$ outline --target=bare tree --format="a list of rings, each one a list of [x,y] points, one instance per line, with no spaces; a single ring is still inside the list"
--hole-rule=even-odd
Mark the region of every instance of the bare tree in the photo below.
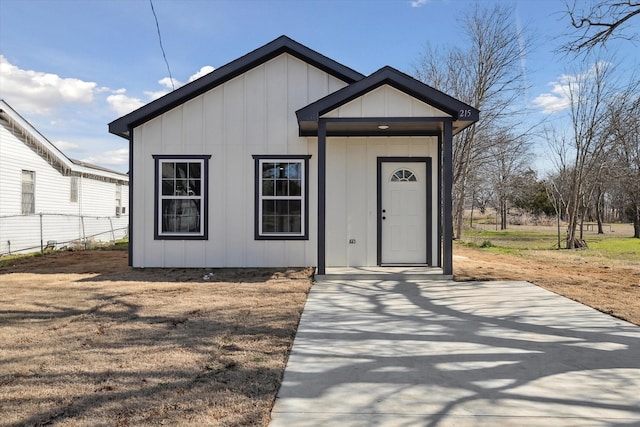
[[[607,124],[608,120],[608,102],[616,96],[617,90],[613,77],[614,67],[610,62],[596,61],[588,70],[576,73],[566,83],[566,92],[569,98],[571,127],[568,135],[558,137],[556,133],[551,140],[552,148],[555,152],[557,169],[565,173],[569,190],[566,200],[568,228],[566,245],[568,249],[586,245],[582,239],[582,226],[580,230],[580,237],[576,234],[578,225],[582,223],[587,208],[595,192],[594,184],[599,181],[593,177],[599,177],[606,166],[605,157],[607,149],[612,142]]]
[[[490,177],[490,182],[494,189],[496,208],[500,215],[500,229],[505,230],[508,226],[508,218],[509,202],[515,189],[516,178],[524,174],[528,166],[531,159],[530,154],[530,144],[528,139],[524,136],[515,136],[507,129],[502,129],[496,136],[493,144],[487,147],[492,160],[487,165],[487,172]]]
[[[618,181],[618,187],[623,195],[628,213],[634,225],[634,238],[640,238],[640,122],[636,114],[640,109],[640,80],[632,78],[630,84],[614,98],[609,101],[609,120],[608,125],[613,143],[612,147],[610,175]]]
[[[640,1],[634,0],[603,0],[594,3],[574,0],[570,3],[566,2],[566,13],[569,17],[574,30],[571,40],[563,47],[563,51],[578,53],[591,51],[594,47],[605,44],[609,39],[618,38],[632,40],[638,37],[637,33],[626,31],[630,28],[629,21],[640,14]]]
[[[522,31],[516,28],[512,7],[499,4],[487,10],[477,5],[460,21],[464,36],[463,49],[455,47],[442,50],[427,48],[414,69],[416,77],[424,82],[465,102],[481,111],[479,122],[454,137],[453,177],[454,199],[453,211],[456,237],[461,237],[466,197],[472,170],[479,168],[486,159],[486,148],[494,142],[491,137],[492,129],[514,118],[514,106],[525,90],[525,77],[520,61],[532,44]]]

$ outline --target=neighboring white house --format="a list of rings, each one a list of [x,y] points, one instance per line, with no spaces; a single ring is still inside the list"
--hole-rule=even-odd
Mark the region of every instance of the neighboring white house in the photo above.
[[[479,111],[388,66],[367,77],[284,36],[109,124],[109,131],[129,140],[132,187],[130,261],[134,267],[252,267],[315,266],[321,275],[327,266],[417,265],[442,267],[444,274],[452,275],[452,234],[451,201],[453,135],[478,120]]]
[[[57,248],[79,242],[98,241],[109,241],[127,236],[129,195],[128,175],[88,164],[68,158],[4,101],[0,99],[0,255],[40,250],[47,246]]]

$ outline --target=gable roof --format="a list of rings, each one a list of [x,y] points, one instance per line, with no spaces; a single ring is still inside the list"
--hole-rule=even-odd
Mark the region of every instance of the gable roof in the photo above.
[[[109,124],[109,132],[128,139],[130,129],[150,120],[234,78],[257,66],[262,64],[282,54],[287,53],[312,65],[349,84],[364,78],[363,75],[283,35],[269,43],[221,67],[202,77],[177,89],[158,99],[114,121]]]
[[[321,116],[353,100],[366,94],[383,85],[388,85],[412,97],[436,108],[452,116],[454,133],[458,132],[475,122],[479,119],[479,111],[469,105],[431,87],[389,66],[385,66],[367,77],[351,84],[316,101],[297,111],[296,112],[301,136],[309,136],[317,134],[317,123]]]
[[[111,170],[94,165],[69,158],[44,136],[32,125],[18,113],[6,102],[0,99],[0,125],[2,125],[18,139],[24,143],[54,168],[64,175],[80,175],[96,179],[124,183],[128,182],[128,175],[123,173]]]

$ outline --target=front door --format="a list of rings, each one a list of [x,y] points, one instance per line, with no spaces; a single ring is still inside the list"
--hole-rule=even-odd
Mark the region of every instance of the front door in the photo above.
[[[378,181],[379,189],[379,210],[378,214],[379,234],[379,264],[427,264],[427,190],[428,178],[426,161],[387,161],[380,159],[380,164]]]

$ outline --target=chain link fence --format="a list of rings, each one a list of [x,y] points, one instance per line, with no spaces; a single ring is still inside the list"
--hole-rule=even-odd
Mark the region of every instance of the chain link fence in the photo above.
[[[91,244],[111,242],[128,237],[128,216],[99,217],[93,216],[39,213],[31,215],[20,215],[0,216],[0,256],[21,253],[44,251],[48,249],[87,249]]]

